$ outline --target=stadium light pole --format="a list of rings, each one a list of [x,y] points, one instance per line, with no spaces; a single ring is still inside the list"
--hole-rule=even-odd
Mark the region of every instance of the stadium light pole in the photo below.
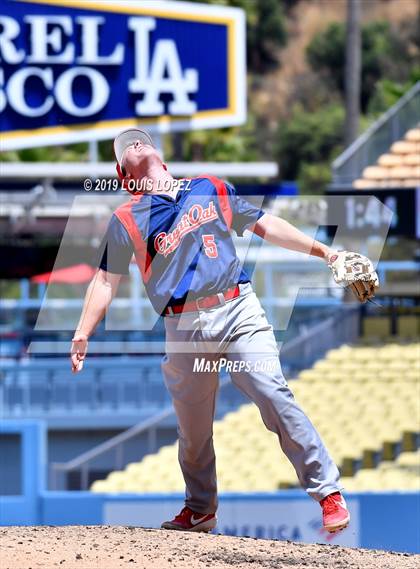
[[[347,0],[346,48],[345,67],[345,96],[346,110],[345,133],[345,143],[347,147],[356,139],[358,135],[360,116],[361,67],[361,31],[360,26],[361,8],[361,4],[360,0]]]

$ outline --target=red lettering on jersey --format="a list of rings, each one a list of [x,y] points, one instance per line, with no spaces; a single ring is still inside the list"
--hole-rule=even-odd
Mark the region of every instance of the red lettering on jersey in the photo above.
[[[199,204],[195,204],[191,206],[188,212],[183,215],[174,230],[168,233],[164,232],[160,232],[155,238],[154,243],[155,250],[160,254],[164,255],[165,257],[174,251],[179,245],[183,237],[188,233],[195,230],[200,226],[208,222],[218,218],[218,214],[214,205],[213,201],[210,201],[208,207],[204,208]]]

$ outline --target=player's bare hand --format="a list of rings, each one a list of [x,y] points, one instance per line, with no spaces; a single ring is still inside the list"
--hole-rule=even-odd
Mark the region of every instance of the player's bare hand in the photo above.
[[[88,347],[88,338],[86,334],[76,333],[73,338],[72,341],[70,357],[71,357],[71,364],[72,372],[75,373],[82,371]]]

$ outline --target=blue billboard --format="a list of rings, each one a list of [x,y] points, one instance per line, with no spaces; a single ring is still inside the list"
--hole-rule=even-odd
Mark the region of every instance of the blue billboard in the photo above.
[[[0,114],[2,150],[32,146],[112,138],[122,128],[139,125],[162,132],[227,126],[244,123],[246,114],[245,19],[241,9],[182,2],[128,0],[116,2],[79,0],[2,0],[0,17]]]

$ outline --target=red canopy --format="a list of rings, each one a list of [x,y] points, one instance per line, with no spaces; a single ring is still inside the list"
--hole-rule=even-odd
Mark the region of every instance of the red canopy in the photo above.
[[[79,284],[85,283],[91,280],[96,271],[97,270],[86,264],[80,264],[56,270],[51,272],[45,273],[31,277],[30,281],[36,283],[56,283]]]

